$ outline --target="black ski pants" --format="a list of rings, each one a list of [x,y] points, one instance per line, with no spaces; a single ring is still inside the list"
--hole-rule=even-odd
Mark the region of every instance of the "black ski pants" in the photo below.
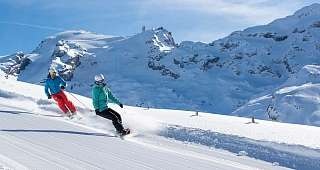
[[[109,109],[106,109],[100,112],[97,109],[96,112],[97,115],[107,119],[112,120],[112,122],[117,131],[118,132],[120,133],[121,132],[125,129],[124,128],[122,124],[122,119],[119,113],[118,113],[112,109],[108,108]]]

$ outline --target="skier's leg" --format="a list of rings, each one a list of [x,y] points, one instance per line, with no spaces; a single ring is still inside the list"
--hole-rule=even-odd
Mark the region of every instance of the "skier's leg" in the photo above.
[[[122,133],[124,129],[123,125],[120,123],[118,118],[112,113],[107,110],[109,109],[106,109],[101,112],[99,112],[96,114],[107,119],[112,120],[112,122],[117,131],[117,132]]]
[[[118,119],[120,123],[122,123],[122,119],[120,114],[112,109],[110,108],[108,108],[108,111],[115,115]]]
[[[52,97],[57,103],[60,109],[66,114],[68,111],[68,110],[65,106],[64,102],[62,98],[59,94],[60,93],[56,94],[53,94]]]
[[[76,109],[74,105],[71,101],[69,101],[67,97],[63,91],[62,90],[59,94],[62,96],[65,106],[69,108],[69,109],[72,113],[76,112]]]

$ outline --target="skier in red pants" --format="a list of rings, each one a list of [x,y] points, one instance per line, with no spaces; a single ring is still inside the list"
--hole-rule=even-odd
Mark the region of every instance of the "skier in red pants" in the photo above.
[[[59,107],[65,114],[70,116],[75,114],[76,110],[76,109],[73,103],[70,101],[68,99],[64,92],[65,86],[66,86],[66,82],[59,76],[58,77],[57,73],[55,69],[50,69],[49,72],[48,76],[45,82],[45,92],[49,99],[53,98],[58,104]],[[71,113],[68,112],[70,111]]]

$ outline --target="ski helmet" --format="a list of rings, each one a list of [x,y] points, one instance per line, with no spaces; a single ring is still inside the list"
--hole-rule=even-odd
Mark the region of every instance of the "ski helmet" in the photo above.
[[[49,73],[57,73],[56,69],[54,68],[50,68],[49,71]]]
[[[95,75],[94,80],[95,78],[95,82],[100,83],[104,82],[104,78],[103,74],[97,74],[99,75]]]

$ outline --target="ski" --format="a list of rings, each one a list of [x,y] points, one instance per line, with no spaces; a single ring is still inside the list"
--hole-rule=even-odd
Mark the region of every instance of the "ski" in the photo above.
[[[123,139],[124,139],[124,137],[130,134],[131,134],[131,130],[128,128],[123,130],[125,131],[124,132],[120,134],[119,135],[120,138]]]

